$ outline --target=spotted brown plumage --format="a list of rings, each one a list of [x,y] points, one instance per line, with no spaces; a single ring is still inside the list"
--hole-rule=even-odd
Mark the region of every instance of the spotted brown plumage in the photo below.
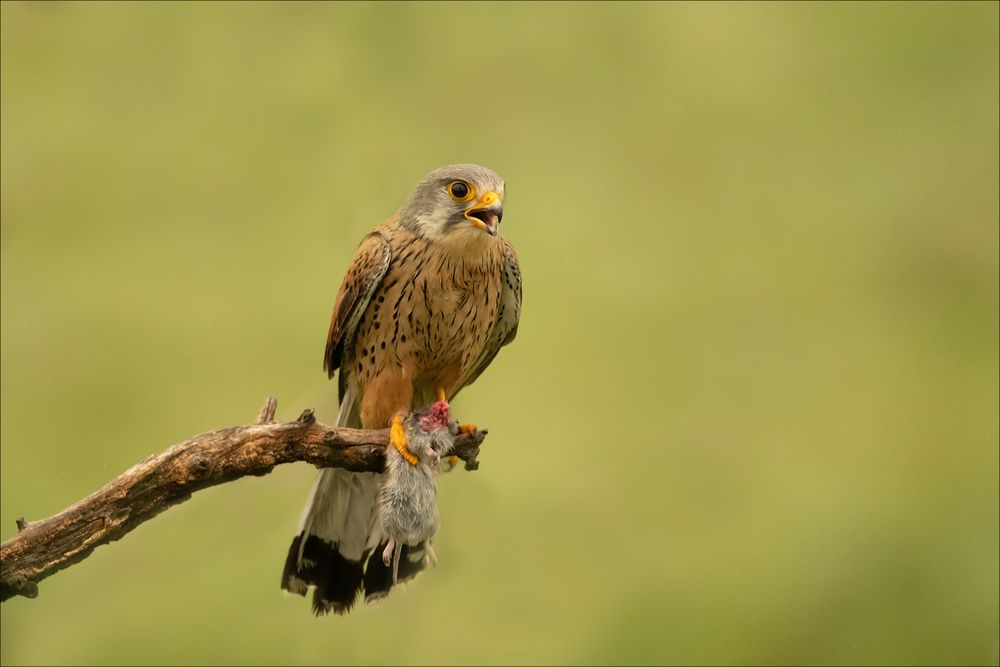
[[[516,336],[521,304],[521,278],[516,254],[509,242],[498,235],[505,185],[496,173],[475,164],[444,166],[423,178],[398,212],[367,235],[357,249],[337,294],[325,348],[324,367],[331,377],[337,371],[340,402],[338,424],[366,428],[391,428],[392,442],[404,457],[408,455],[401,418],[412,410],[431,403],[440,393],[451,399],[480,376],[500,350]],[[388,539],[378,521],[375,500],[382,476],[327,468],[320,473],[285,563],[282,588],[303,595],[314,586],[313,607],[316,613],[348,611],[361,590],[369,601],[387,595],[393,583],[380,558]],[[417,574],[425,566],[425,552],[417,545],[407,545],[398,561],[401,582]]]

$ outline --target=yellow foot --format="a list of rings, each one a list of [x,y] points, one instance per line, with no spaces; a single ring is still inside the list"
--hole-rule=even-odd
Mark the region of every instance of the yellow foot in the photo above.
[[[457,455],[451,455],[449,459],[450,466],[453,468],[454,467],[458,464],[459,458]]]
[[[417,465],[418,461],[417,457],[410,452],[403,422],[402,416],[396,415],[393,419],[390,429],[390,444],[397,449],[397,450],[406,461],[412,465]]]
[[[437,391],[437,397],[438,401],[444,402],[446,401],[446,397],[445,390],[442,388],[438,388]]]

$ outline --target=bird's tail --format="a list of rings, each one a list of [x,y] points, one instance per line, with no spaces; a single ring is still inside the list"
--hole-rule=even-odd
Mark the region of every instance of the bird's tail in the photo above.
[[[387,596],[392,586],[392,567],[383,563],[382,552],[388,541],[378,519],[377,496],[384,475],[373,473],[354,473],[338,468],[328,468],[320,471],[307,502],[303,516],[287,555],[282,577],[282,589],[305,596],[310,586],[314,587],[312,610],[318,615],[330,612],[344,614],[350,610],[360,591],[364,590],[366,601]],[[403,545],[399,562],[399,582],[411,578],[424,568],[426,559],[423,547]],[[344,396],[338,417],[338,426],[360,427],[357,396],[349,389]]]

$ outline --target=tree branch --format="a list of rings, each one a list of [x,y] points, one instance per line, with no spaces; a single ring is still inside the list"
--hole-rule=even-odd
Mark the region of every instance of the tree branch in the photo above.
[[[0,545],[0,602],[16,595],[35,597],[39,581],[86,558],[96,547],[121,538],[142,523],[165,510],[190,498],[195,491],[250,475],[264,476],[279,464],[303,461],[320,468],[337,467],[357,472],[383,472],[389,429],[365,430],[325,425],[316,421],[311,410],[305,410],[295,422],[275,422],[276,399],[269,397],[254,423],[201,434],[157,454],[151,455],[88,497],[52,517],[35,522],[17,521],[19,533]],[[486,430],[457,436],[453,453],[465,461],[466,471],[478,468],[477,456]]]

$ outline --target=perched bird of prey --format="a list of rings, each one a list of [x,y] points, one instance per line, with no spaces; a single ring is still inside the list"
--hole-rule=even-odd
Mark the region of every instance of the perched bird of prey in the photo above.
[[[444,166],[423,178],[397,212],[362,239],[339,289],[326,342],[324,366],[330,377],[338,370],[340,406],[337,425],[374,429],[390,427],[390,443],[414,466],[418,461],[408,449],[403,419],[413,410],[439,400],[451,400],[464,387],[473,383],[517,332],[521,303],[521,277],[516,252],[499,234],[505,190],[504,181],[491,170],[473,163]],[[320,471],[285,563],[281,588],[304,596],[312,585],[314,613],[347,613],[361,590],[368,601],[388,595],[394,581],[381,556],[390,541],[379,521],[376,502],[382,475],[333,468]],[[396,563],[400,581],[408,580],[425,567],[425,550],[405,545]]]

